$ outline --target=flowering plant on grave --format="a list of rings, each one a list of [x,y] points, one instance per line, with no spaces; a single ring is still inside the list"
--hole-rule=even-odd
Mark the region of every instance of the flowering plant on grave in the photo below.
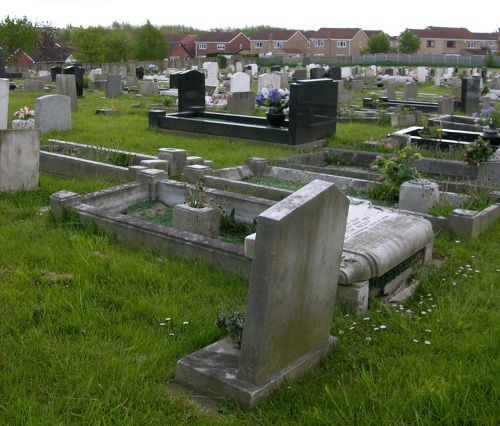
[[[26,105],[19,110],[14,113],[14,115],[17,115],[19,120],[28,120],[34,118],[35,114],[35,111],[33,110],[29,110],[29,109]]]
[[[479,115],[476,111],[472,115],[475,120],[476,124],[481,126],[487,130],[500,128],[500,110],[490,105],[490,107],[483,109]]]
[[[485,84],[481,90],[480,92],[480,96],[483,96],[489,93],[490,91],[490,90],[489,86]]]
[[[255,103],[257,107],[272,107],[280,109],[285,109],[289,107],[290,94],[288,90],[284,89],[273,89],[269,90],[265,88],[257,95]]]
[[[465,152],[463,161],[467,163],[471,167],[477,166],[481,162],[485,161],[493,154],[493,149],[491,148],[489,140],[484,140],[480,135],[477,139],[470,143]]]

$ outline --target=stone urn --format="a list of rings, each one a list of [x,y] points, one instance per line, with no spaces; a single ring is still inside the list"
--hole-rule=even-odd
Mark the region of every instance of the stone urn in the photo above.
[[[12,121],[12,129],[15,130],[19,130],[34,129],[35,125],[35,119],[29,119],[25,120],[21,119],[17,119]]]
[[[284,122],[286,117],[285,113],[284,113],[283,109],[280,108],[270,107],[266,114],[266,118],[269,124],[269,127],[276,128],[280,128]]]

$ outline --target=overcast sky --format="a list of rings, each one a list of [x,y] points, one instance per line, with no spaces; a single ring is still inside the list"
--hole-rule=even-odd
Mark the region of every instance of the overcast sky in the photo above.
[[[154,26],[169,25],[183,25],[207,31],[213,28],[243,28],[247,26],[267,25],[296,30],[317,30],[322,27],[335,28],[360,28],[364,30],[382,30],[391,36],[397,36],[407,28],[422,29],[428,26],[445,27],[464,27],[473,32],[497,32],[500,26],[500,6],[497,0],[484,0],[470,3],[440,0],[431,2],[406,0],[398,1],[354,0],[341,2],[327,1],[310,3],[306,1],[295,2],[279,0],[244,1],[240,0],[219,1],[199,0],[138,1],[108,0],[22,0],[21,2],[3,1],[0,10],[2,22],[8,15],[11,19],[25,16],[33,23],[49,23],[58,28],[99,26],[108,27],[114,22],[123,23],[139,26],[144,24],[149,20]]]

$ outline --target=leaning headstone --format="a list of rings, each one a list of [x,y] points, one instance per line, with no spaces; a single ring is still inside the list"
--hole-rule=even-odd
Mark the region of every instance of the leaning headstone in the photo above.
[[[44,90],[44,86],[45,86],[43,81],[34,79],[26,79],[24,82],[24,91],[27,92],[43,92]]]
[[[403,100],[414,100],[418,99],[418,85],[413,81],[409,82],[404,83],[403,91]]]
[[[71,101],[70,97],[65,95],[49,94],[36,99],[35,129],[40,129],[43,134],[51,130],[64,131],[72,129],[71,112]]]
[[[74,75],[66,74],[56,74],[56,81],[57,93],[61,95],[65,95],[70,97],[71,101],[71,110],[73,111],[77,110],[77,95],[75,77]]]
[[[115,98],[121,95],[121,74],[110,74],[107,76],[106,89],[106,98]]]
[[[38,185],[39,171],[40,139],[40,130],[0,130],[0,192],[7,191],[30,190],[37,189]]]
[[[315,180],[259,215],[245,320],[240,350],[236,349],[228,337],[182,359],[177,363],[176,378],[181,384],[205,395],[234,400],[245,411],[251,410],[262,400],[271,394],[286,380],[295,380],[314,368],[331,353],[334,340],[330,333],[349,203],[348,199],[334,184],[323,181]]]
[[[8,121],[9,94],[9,83],[10,83],[9,79],[0,78],[0,129],[7,129]]]
[[[461,110],[467,114],[471,114],[479,111],[480,84],[480,78],[462,78],[461,105]]]
[[[250,79],[251,79],[249,75],[243,72],[238,72],[234,74],[233,74],[230,79],[230,92],[246,92],[250,91]]]

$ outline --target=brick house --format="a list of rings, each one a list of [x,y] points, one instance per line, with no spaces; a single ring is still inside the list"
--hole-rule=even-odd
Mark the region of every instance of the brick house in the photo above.
[[[438,55],[447,54],[475,54],[479,49],[483,50],[485,55],[489,49],[495,52],[498,48],[498,44],[500,37],[500,33],[473,33],[465,28],[457,28],[435,27],[430,27],[423,29],[411,29],[410,31],[421,39],[420,54]]]
[[[259,31],[250,38],[251,44],[251,53],[257,53],[260,55],[271,54],[274,56],[307,56],[309,53],[309,40],[307,36],[304,32],[294,30],[264,29]]]
[[[207,54],[214,53],[230,55],[238,53],[242,51],[250,49],[250,41],[247,36],[240,32],[206,32],[195,41],[195,52],[194,50],[195,57],[206,57]]]
[[[311,46],[310,47],[310,56],[324,56],[328,57],[341,56],[346,56],[359,54],[367,47],[368,37],[362,29],[358,28],[320,28],[319,30],[313,33],[310,37]]]
[[[172,34],[165,36],[167,42],[169,46],[169,51],[166,57],[171,60],[187,60],[191,59],[195,57],[195,43],[199,36],[195,35]]]

